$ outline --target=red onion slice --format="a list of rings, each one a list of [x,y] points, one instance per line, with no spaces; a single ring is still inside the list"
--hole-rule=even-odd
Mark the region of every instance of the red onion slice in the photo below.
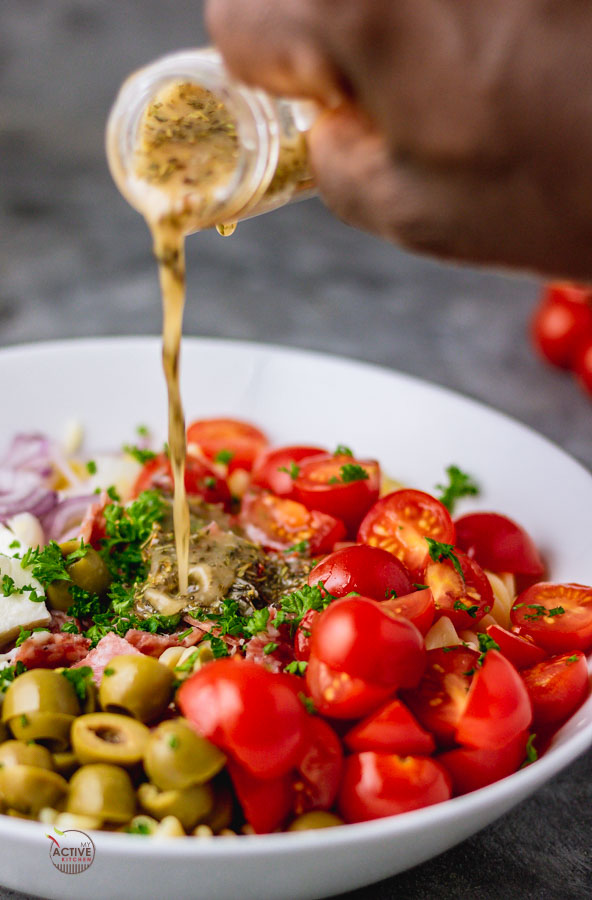
[[[66,498],[58,502],[44,517],[42,523],[47,539],[61,541],[77,535],[80,526],[91,504],[96,502],[97,496],[92,494]]]
[[[29,512],[38,517],[45,515],[54,507],[57,501],[57,496],[56,492],[47,488],[39,474],[33,471],[28,471],[24,469],[14,470],[7,468],[0,468],[0,521],[4,521],[12,516],[22,512]]]
[[[34,433],[30,434],[19,434],[14,437],[5,454],[0,460],[0,468],[4,469],[23,470],[35,472],[42,476],[46,477],[50,475],[52,471],[53,444],[48,437],[42,434]]]

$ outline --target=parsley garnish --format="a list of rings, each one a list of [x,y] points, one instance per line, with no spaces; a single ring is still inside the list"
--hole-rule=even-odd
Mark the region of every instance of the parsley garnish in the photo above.
[[[387,599],[396,599],[398,595],[397,594],[396,590],[392,589],[386,589],[384,595],[386,600]]]
[[[204,479],[204,485],[207,489],[211,490],[215,489],[217,484],[215,476],[206,476]]]
[[[66,569],[66,563],[59,546],[54,540],[41,549],[37,547],[36,549],[30,548],[25,552],[21,561],[21,569],[31,568],[32,575],[40,581],[42,585],[47,586],[57,580],[71,581],[70,577]]]
[[[170,748],[174,750],[178,749],[180,742],[178,735],[173,734],[169,736],[168,744]]]
[[[73,669],[64,669],[61,673],[74,687],[78,699],[82,702],[86,700],[88,689],[93,676],[93,670],[88,665]]]
[[[534,742],[536,738],[536,733],[531,733],[528,738],[526,745],[525,752],[526,756],[525,760],[522,764],[521,769],[535,762],[538,758],[538,753],[536,747],[534,746]]]
[[[574,654],[566,659],[565,662],[566,665],[569,665],[578,661],[581,658],[576,654]]]
[[[148,824],[144,822],[137,822],[130,826],[126,829],[126,833],[133,834],[142,835],[146,836],[151,834],[151,830]]]
[[[9,549],[16,549],[20,547],[21,545],[20,541],[16,539],[14,539],[9,545]]]
[[[127,444],[123,446],[123,451],[134,458],[139,463],[143,465],[155,459],[157,455],[155,452],[148,449],[139,448],[138,446]]]
[[[140,424],[136,428],[136,432],[139,437],[141,437],[145,438],[149,437],[150,431],[149,433],[149,428],[145,425]]]
[[[456,600],[453,605],[453,609],[455,610],[467,612],[472,618],[476,618],[477,613],[479,610],[479,605],[469,605],[465,604],[460,600]]]
[[[534,610],[534,613],[524,615],[525,620],[537,620],[543,617],[553,617],[565,614],[565,610],[561,605],[550,609],[548,609],[541,604],[516,604],[514,608],[525,608]]]
[[[106,492],[109,497],[113,503],[120,503],[120,497],[115,487],[112,485],[107,488]]]
[[[369,480],[369,473],[361,465],[348,463],[340,467],[340,475],[342,483],[349,483],[362,480]]]
[[[418,591],[426,589],[430,586],[429,585],[418,583],[412,583],[412,586]]]
[[[89,475],[95,475],[97,472],[97,465],[95,461],[91,460],[89,460],[86,464],[86,469]]]
[[[279,644],[275,642],[269,642],[264,646],[263,651],[266,655],[268,655],[272,653],[278,648]]]
[[[286,549],[283,553],[289,553],[293,552],[301,554],[307,553],[309,549],[309,542],[306,540],[304,540]]]
[[[22,674],[27,670],[24,664],[19,660],[14,665],[3,667],[5,668],[0,669],[0,692],[4,693],[15,678]]]
[[[104,510],[106,536],[100,554],[117,580],[132,584],[146,575],[146,568],[142,555],[142,546],[152,533],[153,525],[162,518],[164,511],[163,499],[156,491],[144,491],[127,507],[114,503],[106,506]]]
[[[191,634],[193,629],[189,628],[176,636],[177,640],[180,642],[182,641]]]
[[[215,454],[214,460],[216,463],[229,464],[235,455],[234,451],[227,449],[222,449]]]
[[[283,472],[287,474],[294,480],[298,478],[300,471],[300,467],[292,460],[290,467],[284,466],[278,467],[278,471]]]
[[[334,452],[333,456],[346,456],[353,457],[353,453],[351,449],[347,446],[339,443]]]
[[[435,488],[441,492],[440,501],[452,514],[457,500],[465,496],[471,496],[479,494],[479,486],[472,480],[471,476],[464,472],[457,465],[451,465],[445,470],[449,480],[448,485],[437,484]]]
[[[500,651],[500,646],[495,640],[485,633],[478,633],[477,635],[479,643],[479,648],[481,652],[478,660],[478,664],[481,665],[485,659],[486,653],[490,650],[495,650]]]
[[[219,637],[211,636],[209,640],[214,659],[230,656],[226,643]]]
[[[1,590],[5,597],[9,597],[13,594],[22,593],[22,589],[18,588],[17,587],[14,581],[14,579],[7,574],[2,575]]]
[[[290,674],[298,675],[303,676],[305,673],[309,662],[302,660],[294,660],[285,666],[284,671]]]
[[[175,666],[175,671],[180,672],[191,672],[199,656],[199,651],[195,650],[190,654],[184,662],[179,665]]]
[[[24,629],[21,625],[20,631],[15,643],[15,646],[18,647],[22,644],[36,632],[46,632],[48,628],[40,626],[30,630]]]
[[[309,715],[315,715],[317,711],[312,699],[302,692],[298,692],[298,697],[302,703],[306,710]]]
[[[452,564],[464,583],[465,579],[463,571],[459,560],[454,551],[454,545],[437,541],[429,537],[425,537],[429,550],[429,556],[434,562],[445,560],[449,560]]]
[[[61,632],[73,634],[78,634],[79,630],[78,626],[73,622],[65,622],[61,627]]]
[[[281,598],[280,603],[281,608],[275,619],[275,623],[279,625],[284,622],[289,621],[294,630],[299,625],[303,618],[309,610],[322,611],[336,598],[327,593],[322,593],[322,582],[314,586],[305,585],[301,589]]]

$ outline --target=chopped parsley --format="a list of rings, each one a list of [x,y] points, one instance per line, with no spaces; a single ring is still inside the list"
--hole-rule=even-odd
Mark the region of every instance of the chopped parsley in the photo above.
[[[220,463],[228,465],[235,456],[235,452],[231,450],[227,449],[222,449],[215,454],[214,460],[216,463]]]
[[[280,610],[274,621],[278,625],[289,621],[294,631],[309,611],[314,610],[319,612],[325,609],[335,598],[322,590],[323,585],[320,581],[318,585],[312,586],[305,585],[300,589],[295,591],[289,595],[282,597],[280,601]]]
[[[142,835],[146,836],[151,834],[151,830],[150,826],[146,823],[140,821],[133,824],[126,829],[126,833],[133,834]]]
[[[95,475],[97,472],[97,466],[96,462],[92,460],[88,460],[86,464],[86,469],[89,475]]]
[[[189,628],[176,636],[178,641],[180,642],[182,641],[192,633],[193,629]]]
[[[396,590],[392,589],[386,589],[384,595],[386,600],[387,599],[396,599],[398,595],[397,594]]]
[[[77,625],[73,622],[67,622],[62,625],[60,630],[65,633],[76,634],[80,633]]]
[[[581,658],[577,655],[579,654],[575,654],[565,659],[565,664],[568,665],[572,664],[578,661]]]
[[[291,674],[302,676],[305,674],[308,662],[303,660],[294,660],[285,666],[284,671]]]
[[[516,609],[523,608],[534,610],[533,614],[524,614],[524,620],[537,620],[544,617],[554,617],[565,614],[565,609],[561,606],[548,609],[542,604],[523,604],[516,604],[514,608]]]
[[[20,548],[21,544],[17,539],[14,539],[9,545],[9,549],[15,549]]]
[[[268,655],[272,653],[278,648],[279,644],[276,642],[268,642],[263,648],[263,650],[264,654]]]
[[[173,734],[169,736],[168,743],[169,747],[173,750],[177,750],[180,745],[180,741],[178,735]]]
[[[106,493],[113,503],[120,503],[120,497],[115,487],[112,485],[107,488]]]
[[[135,445],[125,444],[122,450],[136,460],[139,464],[143,465],[155,459],[157,455],[155,452],[148,449],[143,449]]]
[[[308,714],[315,715],[317,711],[315,706],[313,700],[303,692],[299,692],[298,697],[305,708]]]
[[[485,633],[478,633],[477,635],[479,643],[480,655],[478,662],[479,665],[482,665],[486,655],[489,650],[495,650],[500,651],[500,646],[495,640]]]
[[[423,590],[428,588],[430,586],[426,584],[416,583],[412,583],[412,585],[415,589],[417,591]]]
[[[346,463],[340,467],[339,473],[340,471],[339,477],[335,476],[328,479],[327,484],[346,484],[358,481],[368,480],[370,476],[367,470],[362,465],[351,463]]]
[[[538,758],[538,753],[536,747],[534,746],[534,742],[536,738],[536,733],[531,733],[528,738],[526,745],[525,751],[526,757],[522,764],[521,769],[535,762]]]
[[[470,617],[475,618],[479,610],[479,605],[468,605],[464,603],[460,600],[456,600],[453,605],[454,610],[467,612]]]
[[[46,632],[48,628],[41,626],[37,627],[31,630],[24,629],[21,625],[19,634],[16,640],[15,645],[17,647],[21,646],[27,639],[31,637],[34,632]]]
[[[217,482],[215,476],[206,476],[204,479],[204,485],[208,490],[212,490],[216,488]]]
[[[184,662],[180,664],[175,667],[175,671],[180,672],[191,672],[194,666],[198,659],[199,655],[199,651],[195,650],[190,654]]]
[[[333,456],[346,456],[353,457],[353,453],[351,449],[347,446],[339,443],[334,452]]]
[[[440,484],[436,484],[436,489],[441,492],[440,497],[440,501],[452,514],[457,500],[466,496],[473,496],[479,494],[479,487],[473,480],[471,476],[464,472],[457,465],[451,465],[445,470],[448,477],[448,484],[444,485]]]
[[[307,540],[303,540],[285,550],[284,553],[289,553],[294,552],[300,554],[304,554],[308,553],[309,549],[309,543]]]
[[[41,549],[38,547],[34,549],[30,547],[25,553],[21,561],[21,569],[31,568],[32,575],[40,581],[42,585],[47,586],[57,580],[72,581],[66,569],[66,561],[57,542],[52,541]]]
[[[446,560],[450,561],[464,583],[465,579],[463,571],[458,557],[454,551],[454,545],[437,541],[429,537],[425,537],[429,550],[429,556],[434,562]]]
[[[150,436],[150,432],[148,426],[141,424],[136,427],[136,434],[140,437],[147,438]]]
[[[210,641],[210,645],[214,659],[230,656],[226,643],[219,637],[211,636],[209,640]]]
[[[5,597],[11,596],[13,594],[22,593],[22,589],[17,587],[14,581],[14,579],[7,574],[3,574],[1,582],[1,590]]]
[[[293,481],[298,478],[300,472],[300,468],[293,460],[289,468],[286,466],[282,466],[278,467],[278,471],[283,472],[289,475]]]
[[[106,536],[100,554],[117,581],[132,584],[146,575],[146,568],[142,555],[142,545],[150,537],[154,524],[163,518],[164,506],[161,496],[155,491],[144,491],[127,507],[114,503],[107,505],[104,510]]]
[[[27,670],[24,664],[19,660],[13,665],[7,666],[1,669],[0,670],[0,692],[4,693],[15,678],[22,674]]]
[[[64,669],[61,673],[74,687],[78,699],[82,702],[86,700],[89,687],[93,677],[93,670],[88,665],[73,669]]]

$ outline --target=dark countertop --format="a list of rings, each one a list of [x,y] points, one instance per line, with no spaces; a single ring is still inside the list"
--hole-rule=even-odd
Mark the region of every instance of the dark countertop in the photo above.
[[[0,89],[3,100],[0,139],[0,345],[68,336],[158,333],[161,308],[145,225],[120,197],[105,166],[103,128],[108,109],[123,77],[136,66],[182,46],[206,44],[199,0],[120,0],[116,3],[76,0],[21,0],[3,5],[0,14]],[[540,431],[592,468],[592,406],[567,375],[544,367],[528,348],[527,325],[538,293],[537,281],[436,264],[407,254],[341,225],[315,200],[243,224],[229,241],[208,233],[189,239],[189,293],[185,333],[253,339],[335,352],[393,367],[444,385],[497,407]],[[591,893],[592,753],[588,754],[514,811],[440,858],[350,897],[357,898],[504,900],[511,896],[535,900],[589,897]],[[0,889],[0,900],[18,895]]]

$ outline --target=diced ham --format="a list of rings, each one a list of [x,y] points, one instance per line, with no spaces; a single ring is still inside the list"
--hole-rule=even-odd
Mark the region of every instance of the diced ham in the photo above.
[[[113,633],[108,633],[98,642],[97,646],[75,664],[75,667],[89,666],[93,671],[93,679],[98,686],[100,684],[104,670],[112,659],[117,656],[125,654],[133,654],[140,655],[140,651],[125,639]]]
[[[271,672],[282,672],[286,666],[295,659],[293,645],[284,626],[279,629],[273,625],[276,610],[270,609],[270,616],[266,630],[255,635],[245,645],[245,657],[263,666]],[[266,653],[264,648],[272,643],[277,644],[276,648],[270,652]]]
[[[55,633],[45,631],[34,633],[20,645],[14,660],[20,661],[28,668],[44,668],[73,667],[82,664],[88,653],[91,642],[81,634]]]

